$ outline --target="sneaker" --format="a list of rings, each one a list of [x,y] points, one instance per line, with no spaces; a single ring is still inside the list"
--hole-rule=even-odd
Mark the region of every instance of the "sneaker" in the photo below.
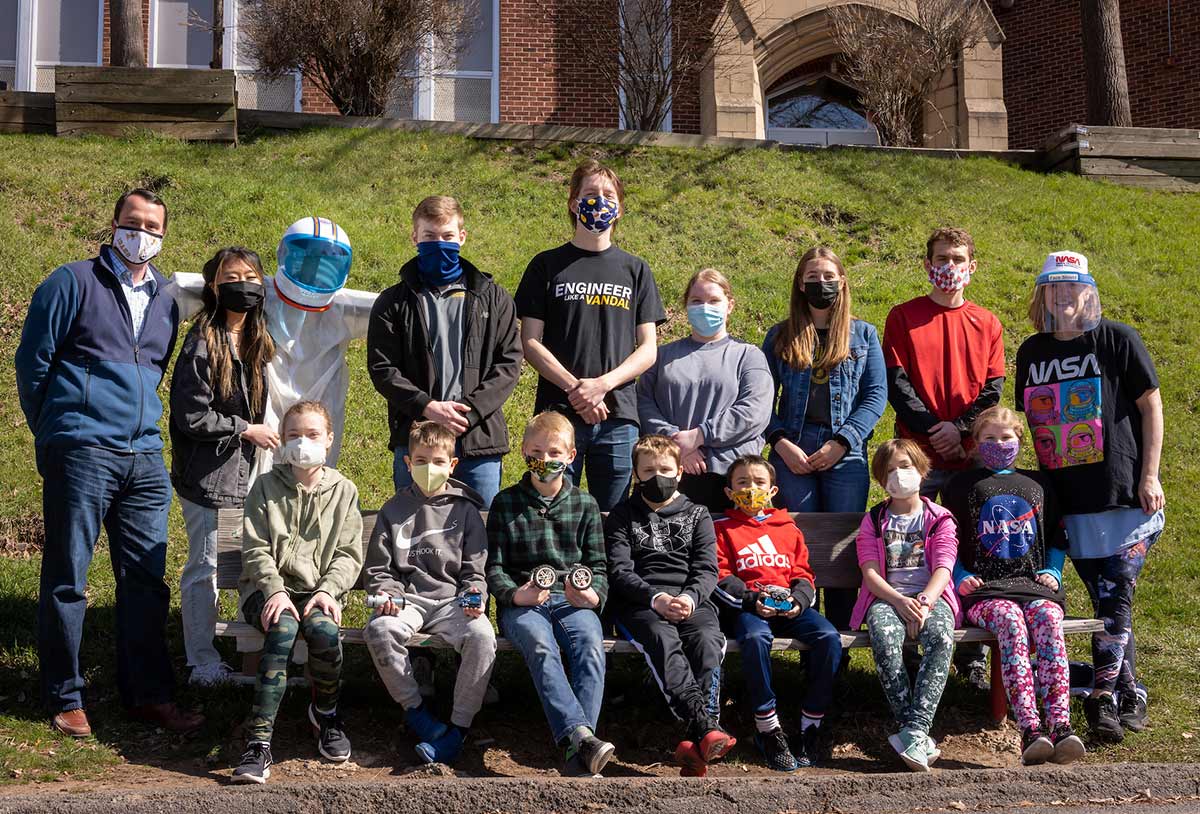
[[[599,775],[604,767],[614,755],[615,751],[614,745],[598,738],[593,734],[585,737],[580,743],[577,750],[578,757],[588,769],[592,775]]]
[[[707,773],[707,764],[697,745],[690,739],[679,742],[674,752],[674,760],[681,766],[680,777],[704,777]]]
[[[705,763],[715,762],[725,756],[737,743],[736,739],[720,728],[715,728],[706,732],[696,746]]]
[[[351,744],[344,731],[344,727],[339,715],[335,712],[331,714],[322,714],[317,712],[314,704],[310,703],[308,710],[308,717],[314,728],[318,730],[318,750],[321,755],[332,762],[343,762],[349,759],[351,752]]]
[[[451,765],[456,761],[462,750],[464,743],[464,734],[457,726],[450,726],[446,731],[444,735],[430,742],[421,742],[414,748],[422,761],[428,764],[439,763],[445,765]]]
[[[270,743],[256,741],[249,743],[232,775],[232,782],[236,784],[244,784],[248,783],[263,784],[270,776],[270,767],[273,763]]]
[[[1114,697],[1111,693],[1087,698],[1084,702],[1085,714],[1093,737],[1102,742],[1115,743],[1121,742],[1124,737],[1124,732]]]
[[[970,685],[983,692],[990,692],[990,677],[987,662],[981,659],[970,662],[960,673]]]
[[[936,743],[931,737],[927,736],[926,739],[926,745],[927,765],[932,766],[939,759],[942,754]]]
[[[929,772],[928,738],[920,733],[907,729],[902,729],[899,733],[889,736],[888,741],[906,767],[915,772]]]
[[[1086,753],[1086,749],[1082,741],[1074,732],[1069,724],[1060,724],[1052,730],[1050,737],[1054,747],[1054,751],[1051,761],[1057,764],[1069,764],[1081,758]]]
[[[212,687],[231,683],[235,671],[227,664],[222,661],[198,666],[192,669],[188,682],[192,686]]]
[[[601,778],[603,775],[595,774],[589,770],[573,747],[568,747],[566,751],[566,758],[562,775],[571,778]]]
[[[1148,714],[1146,701],[1138,691],[1121,693],[1118,715],[1119,721],[1124,729],[1139,732],[1143,731],[1148,723]]]
[[[796,758],[798,767],[814,767],[826,762],[832,758],[832,739],[828,725],[822,726],[811,726],[802,729],[800,736],[800,748],[797,752]]]
[[[423,703],[421,706],[405,710],[405,719],[407,727],[419,742],[432,743],[446,734],[447,725],[438,720]]]
[[[1054,754],[1054,743],[1035,726],[1022,730],[1022,763],[1027,766],[1043,764],[1052,758]]]
[[[789,748],[787,739],[780,727],[765,733],[759,732],[754,735],[754,743],[764,756],[768,767],[776,771],[788,773],[796,771],[800,766]]]
[[[413,676],[418,685],[420,694],[424,699],[432,699],[435,695],[434,670],[434,659],[427,655],[416,655],[411,658]]]

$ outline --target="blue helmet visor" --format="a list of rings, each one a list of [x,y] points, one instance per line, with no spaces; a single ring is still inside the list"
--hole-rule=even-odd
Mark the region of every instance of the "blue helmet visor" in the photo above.
[[[323,238],[292,235],[285,238],[286,255],[281,259],[280,272],[299,287],[315,294],[332,294],[344,287],[347,282],[353,255],[349,246]]]

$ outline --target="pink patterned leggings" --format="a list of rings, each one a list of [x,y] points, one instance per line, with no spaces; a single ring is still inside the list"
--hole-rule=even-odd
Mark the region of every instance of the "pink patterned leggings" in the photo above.
[[[967,617],[970,622],[993,633],[998,639],[1003,683],[1020,729],[1039,728],[1038,700],[1043,704],[1048,729],[1069,723],[1069,666],[1062,629],[1063,609],[1055,603],[1047,600],[1035,600],[1023,606],[1015,601],[1004,599],[989,599],[977,603],[968,610]],[[1036,645],[1037,661],[1036,682],[1030,658],[1030,639]]]

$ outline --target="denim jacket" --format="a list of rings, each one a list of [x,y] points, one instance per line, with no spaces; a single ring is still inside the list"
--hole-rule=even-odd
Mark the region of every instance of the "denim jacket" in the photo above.
[[[862,320],[852,319],[849,357],[831,371],[829,379],[831,432],[848,440],[852,450],[860,450],[865,457],[866,445],[887,404],[887,388],[885,366],[878,334],[874,326]],[[772,417],[766,432],[768,440],[773,442],[781,435],[794,441],[798,440],[804,428],[811,369],[797,370],[782,360],[774,351],[775,339],[783,323],[779,323],[769,330],[762,346],[777,392]]]

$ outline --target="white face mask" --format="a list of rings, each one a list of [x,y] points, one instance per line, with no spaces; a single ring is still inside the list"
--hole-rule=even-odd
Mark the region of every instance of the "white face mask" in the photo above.
[[[163,237],[144,230],[127,227],[118,227],[114,232],[112,245],[121,256],[128,262],[134,264],[146,263],[158,255],[161,250]]]
[[[886,489],[889,495],[895,498],[903,498],[912,496],[918,492],[922,481],[920,473],[914,467],[906,467],[893,470],[888,474]]]
[[[278,458],[284,463],[304,468],[311,468],[324,464],[327,456],[327,450],[324,444],[306,437],[300,437],[287,442],[283,447]]]

